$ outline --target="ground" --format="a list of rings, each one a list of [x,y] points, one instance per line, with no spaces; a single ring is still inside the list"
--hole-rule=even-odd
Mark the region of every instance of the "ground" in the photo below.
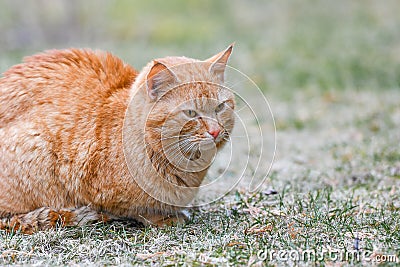
[[[270,100],[271,105],[275,108],[278,144],[275,164],[261,191],[251,194],[239,189],[213,204],[194,210],[192,219],[185,225],[160,229],[152,227],[138,228],[125,223],[104,224],[42,232],[27,236],[17,233],[0,232],[1,263],[76,264],[149,264],[172,265],[176,263],[197,264],[242,264],[267,262],[271,264],[301,259],[304,251],[311,250],[317,253],[330,252],[322,258],[319,253],[314,257],[304,259],[309,262],[336,262],[365,264],[369,260],[380,260],[382,256],[388,261],[400,256],[399,244],[400,240],[400,153],[398,147],[400,139],[400,106],[398,102],[400,95],[399,91],[386,91],[378,95],[367,92],[349,92],[314,94],[310,95],[299,93],[290,100]],[[360,260],[352,254],[358,248]],[[280,255],[281,250],[290,254]]]
[[[0,231],[0,264],[75,265],[250,265],[319,264],[331,266],[361,265],[384,262],[394,266],[400,255],[400,52],[399,18],[400,6],[396,0],[382,2],[370,1],[242,1],[238,0],[226,1],[168,1],[120,1],[116,4],[109,1],[49,1],[45,6],[23,1],[24,9],[20,9],[21,3],[15,0],[0,2],[1,40],[0,71],[2,72],[25,56],[40,50],[73,46],[99,48],[112,51],[129,63],[139,68],[152,58],[168,55],[183,55],[206,58],[236,40],[230,65],[249,75],[260,88],[269,101],[274,116],[276,129],[276,151],[274,163],[268,177],[259,191],[250,194],[245,188],[237,188],[217,202],[192,210],[192,217],[186,225],[160,229],[152,227],[140,228],[127,222],[60,229],[28,235]]]

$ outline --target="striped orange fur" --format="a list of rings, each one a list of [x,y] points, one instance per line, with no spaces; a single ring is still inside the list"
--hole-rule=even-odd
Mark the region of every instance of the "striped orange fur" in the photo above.
[[[184,171],[169,163],[168,156],[175,152],[163,148],[163,129],[176,135],[188,137],[184,153],[188,163],[196,158],[198,146],[189,143],[213,140],[218,149],[226,142],[222,135],[230,133],[233,127],[234,95],[221,87],[225,66],[232,50],[232,46],[205,61],[201,61],[183,57],[169,57],[153,60],[139,72],[108,52],[74,49],[49,51],[25,58],[24,63],[11,67],[0,79],[0,229],[17,230],[28,233],[60,226],[80,225],[96,221],[107,221],[121,217],[134,219],[146,224],[160,225],[185,221],[185,217],[181,211],[193,198],[206,173],[207,168],[197,171]],[[199,115],[192,118],[192,110]]]

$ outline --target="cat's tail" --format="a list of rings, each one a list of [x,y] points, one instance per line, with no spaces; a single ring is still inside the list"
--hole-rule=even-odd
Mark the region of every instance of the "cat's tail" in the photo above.
[[[19,231],[26,234],[31,234],[37,231],[58,227],[56,226],[78,226],[96,222],[106,222],[112,220],[110,216],[96,211],[87,206],[77,208],[56,210],[46,207],[40,208],[24,214],[13,215],[6,218],[0,218],[0,229],[10,231]]]

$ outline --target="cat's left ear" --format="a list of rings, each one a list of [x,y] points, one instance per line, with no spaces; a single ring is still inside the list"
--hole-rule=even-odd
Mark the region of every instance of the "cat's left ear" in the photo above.
[[[232,43],[228,48],[206,60],[208,62],[212,63],[210,67],[209,66],[209,71],[212,75],[217,76],[220,81],[224,83],[224,75],[226,67],[226,65],[231,54],[233,49],[234,43]]]
[[[151,68],[146,77],[147,92],[151,100],[155,100],[161,93],[164,89],[173,84],[177,81],[177,77],[167,66],[162,63],[158,61],[154,60]]]

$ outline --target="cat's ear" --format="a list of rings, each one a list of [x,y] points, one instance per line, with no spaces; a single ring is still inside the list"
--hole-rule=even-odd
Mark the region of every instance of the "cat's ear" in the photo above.
[[[224,83],[224,76],[226,65],[231,54],[234,44],[233,42],[228,48],[206,60],[206,61],[211,63],[211,66],[209,67],[209,71],[212,75],[217,76],[220,81]]]
[[[159,96],[161,89],[168,87],[168,86],[177,82],[177,78],[175,74],[165,65],[162,63],[155,60],[154,59],[153,64],[146,77],[146,81],[147,89],[148,94],[151,99],[154,100]]]

